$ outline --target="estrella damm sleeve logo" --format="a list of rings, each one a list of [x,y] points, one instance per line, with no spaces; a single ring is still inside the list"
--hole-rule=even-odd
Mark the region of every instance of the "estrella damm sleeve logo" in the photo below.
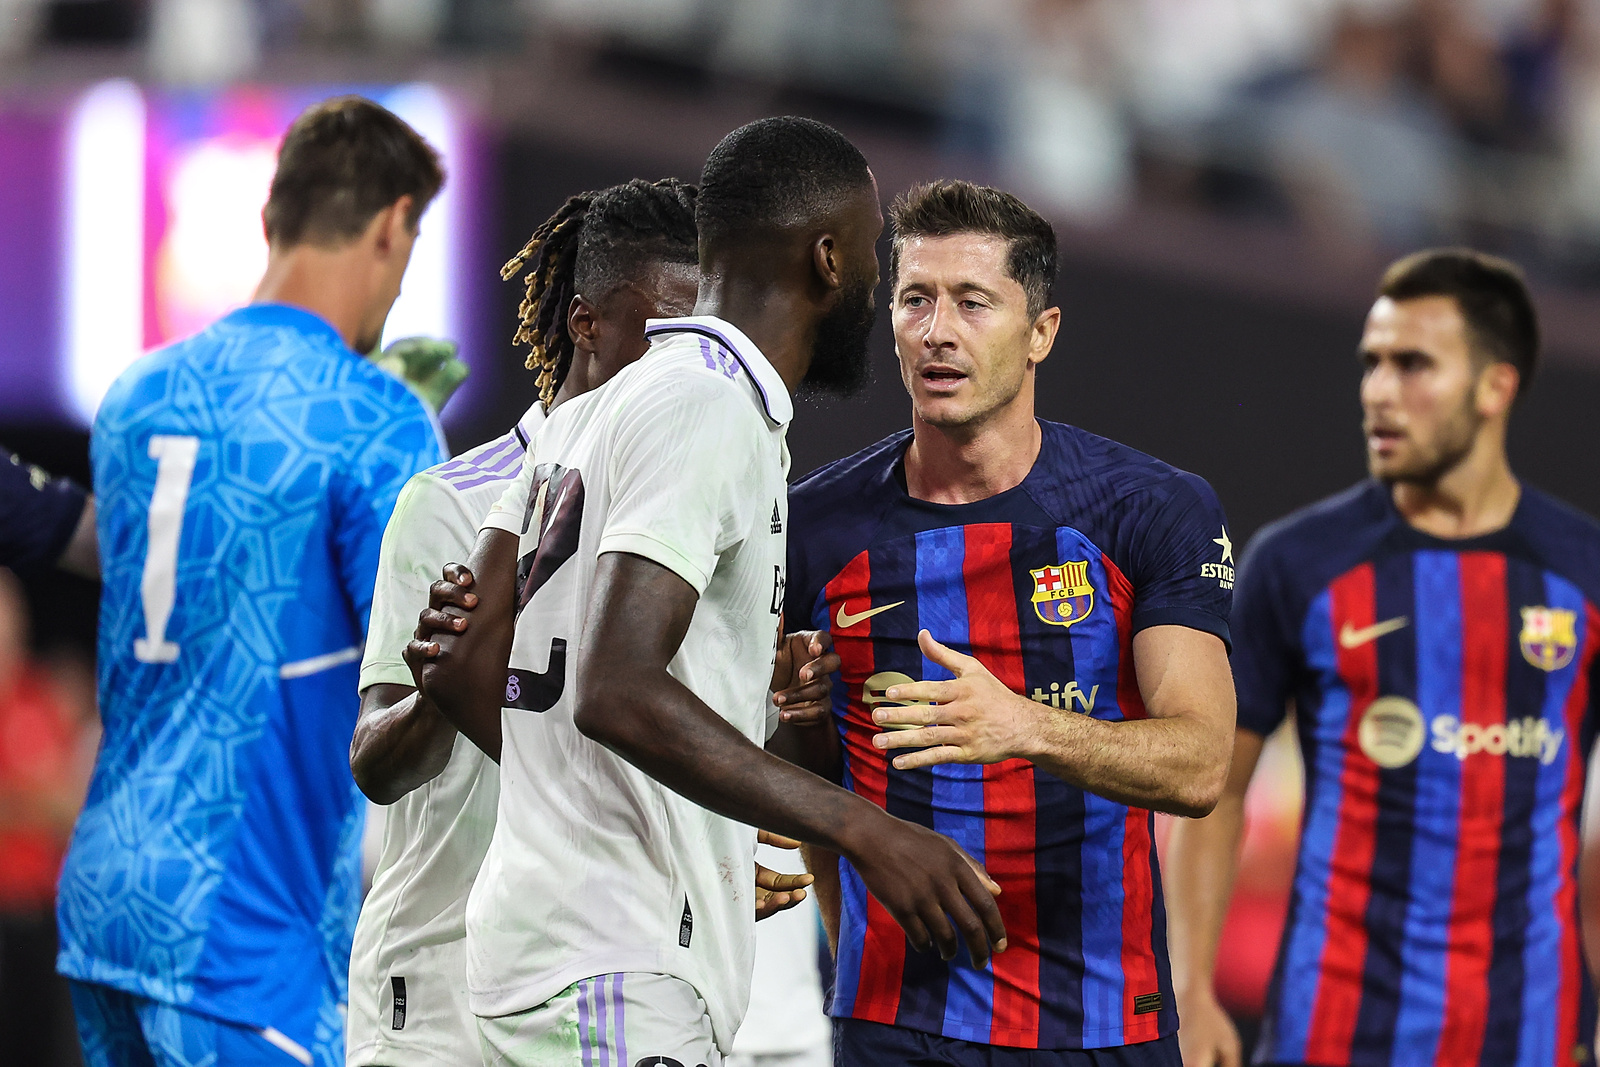
[[[1089,616],[1093,610],[1095,589],[1088,579],[1088,561],[1073,561],[1029,571],[1034,581],[1032,600],[1037,616],[1047,624],[1069,627]]]
[[[1519,637],[1520,648],[1526,660],[1535,667],[1547,672],[1559,670],[1571,662],[1578,644],[1576,632],[1576,611],[1534,605],[1521,608],[1522,628]]]

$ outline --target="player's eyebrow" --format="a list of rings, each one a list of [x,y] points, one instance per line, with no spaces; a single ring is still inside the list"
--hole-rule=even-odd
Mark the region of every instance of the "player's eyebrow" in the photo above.
[[[955,294],[975,293],[983,296],[992,302],[999,303],[1003,301],[1002,295],[997,291],[976,281],[964,280],[948,287]],[[897,296],[912,292],[927,292],[941,287],[936,283],[928,281],[906,281],[897,286],[895,291]]]
[[[1382,351],[1359,346],[1355,353],[1356,360],[1362,364],[1387,357],[1393,359],[1431,360],[1435,357],[1423,349],[1412,347],[1388,351]]]

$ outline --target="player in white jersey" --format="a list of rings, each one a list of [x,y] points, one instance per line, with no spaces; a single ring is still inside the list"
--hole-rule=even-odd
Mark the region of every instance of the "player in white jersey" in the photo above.
[[[527,271],[527,291],[516,341],[532,345],[528,369],[538,370],[540,396],[511,432],[410,479],[385,533],[361,678],[363,709],[351,750],[351,771],[371,800],[390,805],[379,864],[356,931],[352,965],[347,1065],[458,1064],[478,1059],[476,1028],[465,999],[465,900],[493,832],[499,769],[419,696],[403,656],[431,578],[447,561],[468,555],[480,521],[513,479],[547,410],[605,381],[644,352],[646,319],[686,311],[694,304],[697,273],[693,186],[669,179],[654,183],[636,180],[599,192],[576,195],[539,228],[502,276]],[[781,910],[805,897],[792,891],[805,881],[762,870],[757,877],[765,912]],[[812,697],[809,687],[784,694],[790,700]]]
[[[646,318],[681,313],[693,306],[697,273],[693,186],[674,181],[635,182],[574,197],[542,225],[502,273],[508,279],[526,268],[529,278],[517,340],[524,343],[537,331],[528,369],[538,371],[540,396],[511,432],[411,478],[385,531],[360,682],[363,704],[351,751],[351,769],[367,797],[390,807],[379,866],[356,929],[351,968],[347,1065],[435,1064],[449,1067],[478,1060],[476,1026],[465,1001],[465,900],[493,832],[499,769],[419,696],[403,656],[432,578],[445,563],[469,553],[480,521],[520,469],[528,442],[545,419],[546,409],[588,390],[643,354]]]
[[[766,693],[781,619],[790,391],[803,380],[836,384],[863,378],[882,220],[875,184],[859,152],[834,130],[806,119],[766,119],[729,134],[707,160],[698,207],[701,279],[695,317],[652,322],[650,351],[604,387],[560,408],[540,431],[535,457],[492,515],[470,558],[480,600],[469,631],[438,635],[419,677],[430,700],[483,750],[501,758],[502,787],[496,832],[468,905],[469,990],[490,1064],[720,1064],[748,1001],[753,932],[750,886],[756,825],[847,854],[917,948],[953,957],[962,940],[980,966],[1005,943],[991,883],[960,848],[760,749],[772,725]]]

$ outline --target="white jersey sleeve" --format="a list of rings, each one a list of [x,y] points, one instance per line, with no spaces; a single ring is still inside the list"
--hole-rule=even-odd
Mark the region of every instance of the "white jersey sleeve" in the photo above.
[[[596,553],[624,552],[642,556],[670,569],[694,587],[697,595],[704,593],[720,557],[736,546],[749,532],[751,500],[759,496],[764,442],[770,433],[752,404],[725,383],[704,376],[677,382],[678,387],[640,399],[618,415],[610,461],[611,503]]]
[[[527,504],[530,498],[537,464],[531,459],[531,452],[516,475],[506,486],[504,491],[482,520],[481,530],[496,529],[519,536],[525,532],[528,512]]]
[[[378,683],[415,685],[402,653],[416,630],[419,613],[427,606],[431,583],[441,578],[440,547],[473,544],[476,520],[462,509],[462,497],[431,471],[412,476],[402,491],[382,539],[373,597],[371,619],[359,679],[361,690]]]

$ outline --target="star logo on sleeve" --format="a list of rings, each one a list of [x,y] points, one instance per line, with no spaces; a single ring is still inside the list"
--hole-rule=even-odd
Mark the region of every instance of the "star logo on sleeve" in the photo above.
[[[1221,537],[1210,540],[1221,548],[1221,560],[1217,563],[1203,563],[1201,567],[1201,578],[1215,579],[1221,589],[1232,590],[1235,577],[1233,544],[1224,526]]]
[[[1212,539],[1213,543],[1219,545],[1222,550],[1221,563],[1231,565],[1234,561],[1233,544],[1224,525],[1221,538]]]

